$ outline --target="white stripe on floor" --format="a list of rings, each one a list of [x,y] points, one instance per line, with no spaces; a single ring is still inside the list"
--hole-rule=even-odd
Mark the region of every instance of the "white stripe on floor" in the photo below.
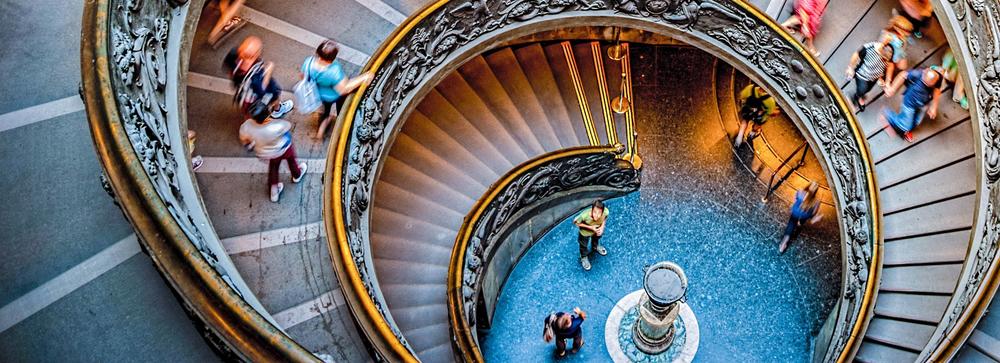
[[[208,75],[196,72],[188,72],[188,82],[187,86],[195,88],[228,95],[233,95],[236,91],[232,88],[232,84],[229,79]],[[282,91],[282,99],[294,99],[294,93],[287,90]]]
[[[312,300],[273,315],[274,320],[278,323],[279,327],[286,330],[320,315],[321,314],[337,308],[344,305],[344,299],[339,291],[334,290],[325,293]]]
[[[13,301],[0,309],[0,332],[5,331],[105,273],[141,251],[136,237],[134,234],[123,239],[33,290]]]
[[[313,49],[327,38],[259,11],[250,7],[244,6],[240,13],[250,22],[288,38],[299,42]],[[343,44],[339,44],[340,48],[339,57],[346,61],[362,67],[370,56]]]
[[[0,115],[0,132],[6,131],[38,122],[43,121],[68,114],[84,110],[84,105],[79,96],[75,95],[69,97],[25,108]]]
[[[407,17],[387,4],[379,0],[354,0],[357,2],[391,23],[395,25],[400,25]]]
[[[245,235],[226,238],[221,241],[223,246],[227,253],[231,255],[244,252],[254,251],[277,246],[291,244],[316,239],[324,235],[321,222],[316,222],[297,226],[267,231],[258,232]]]
[[[200,174],[215,173],[268,173],[268,163],[255,157],[204,157],[204,164],[195,172]],[[326,159],[304,158],[298,158],[300,162],[306,162],[308,166],[307,174],[323,173],[325,167]],[[290,173],[286,165],[282,165],[279,171],[284,174]]]

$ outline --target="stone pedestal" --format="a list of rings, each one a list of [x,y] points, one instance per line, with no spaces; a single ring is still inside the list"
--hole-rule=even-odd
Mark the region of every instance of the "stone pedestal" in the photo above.
[[[690,307],[684,302],[687,286],[687,280],[682,269],[675,264],[668,262],[661,262],[647,268],[644,279],[644,289],[635,291],[622,298],[609,315],[605,330],[605,339],[609,352],[614,362],[691,362],[697,350],[699,338],[698,323]]]

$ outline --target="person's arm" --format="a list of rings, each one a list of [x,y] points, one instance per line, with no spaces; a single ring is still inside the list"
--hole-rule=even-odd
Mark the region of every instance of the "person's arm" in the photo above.
[[[886,96],[890,97],[894,96],[895,92],[902,86],[905,81],[907,76],[907,72],[903,72],[899,73],[890,85],[884,89]]]
[[[241,143],[244,147],[247,147],[253,143],[253,140],[250,135],[246,132],[245,128],[241,126],[239,132],[239,139]]]
[[[882,79],[880,79],[880,86],[884,88],[891,83],[893,73],[895,73],[895,64],[890,62],[885,65],[886,67],[885,72]]]
[[[859,52],[855,52],[852,56],[848,66],[845,73],[847,79],[853,79],[855,75],[855,70],[860,60]]]
[[[273,62],[267,62],[264,67],[264,72],[263,79],[261,85],[265,90],[269,87],[271,78],[273,71],[274,66]]]
[[[595,233],[597,232],[596,228],[594,227],[581,222],[575,222],[575,223],[579,228],[588,230]]]
[[[587,316],[586,312],[582,310],[578,307],[575,307],[573,310],[581,319],[586,320],[586,316]]]
[[[940,87],[935,87],[933,93],[931,104],[927,111],[927,116],[931,118],[931,119],[935,119],[937,115],[939,101],[942,91]]]
[[[371,81],[374,75],[370,72],[366,72],[356,77],[349,79],[345,79],[340,82],[335,86],[335,90],[341,95],[345,95],[352,92],[363,84],[365,84]]]

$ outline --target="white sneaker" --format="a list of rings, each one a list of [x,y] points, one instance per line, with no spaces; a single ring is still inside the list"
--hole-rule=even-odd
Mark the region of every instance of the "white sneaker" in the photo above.
[[[273,118],[281,118],[293,109],[295,103],[291,100],[287,100],[280,103],[277,110],[272,111],[271,116]]]
[[[300,175],[297,178],[295,177],[292,178],[293,183],[299,183],[306,174],[308,167],[307,163],[305,162],[299,162],[298,167],[300,171]]]
[[[198,155],[193,157],[192,158],[192,170],[196,171],[203,165],[204,161],[202,156]]]
[[[280,197],[280,195],[283,190],[283,183],[278,183],[276,184],[271,186],[270,200],[273,202],[278,202]]]

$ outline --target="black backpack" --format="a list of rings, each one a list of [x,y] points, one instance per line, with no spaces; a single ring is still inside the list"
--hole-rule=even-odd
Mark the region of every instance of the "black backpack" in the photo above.
[[[758,124],[764,123],[766,115],[766,109],[764,102],[772,96],[766,93],[761,96],[757,95],[759,87],[753,86],[750,97],[745,100],[740,111],[740,115],[743,120],[751,121]]]

